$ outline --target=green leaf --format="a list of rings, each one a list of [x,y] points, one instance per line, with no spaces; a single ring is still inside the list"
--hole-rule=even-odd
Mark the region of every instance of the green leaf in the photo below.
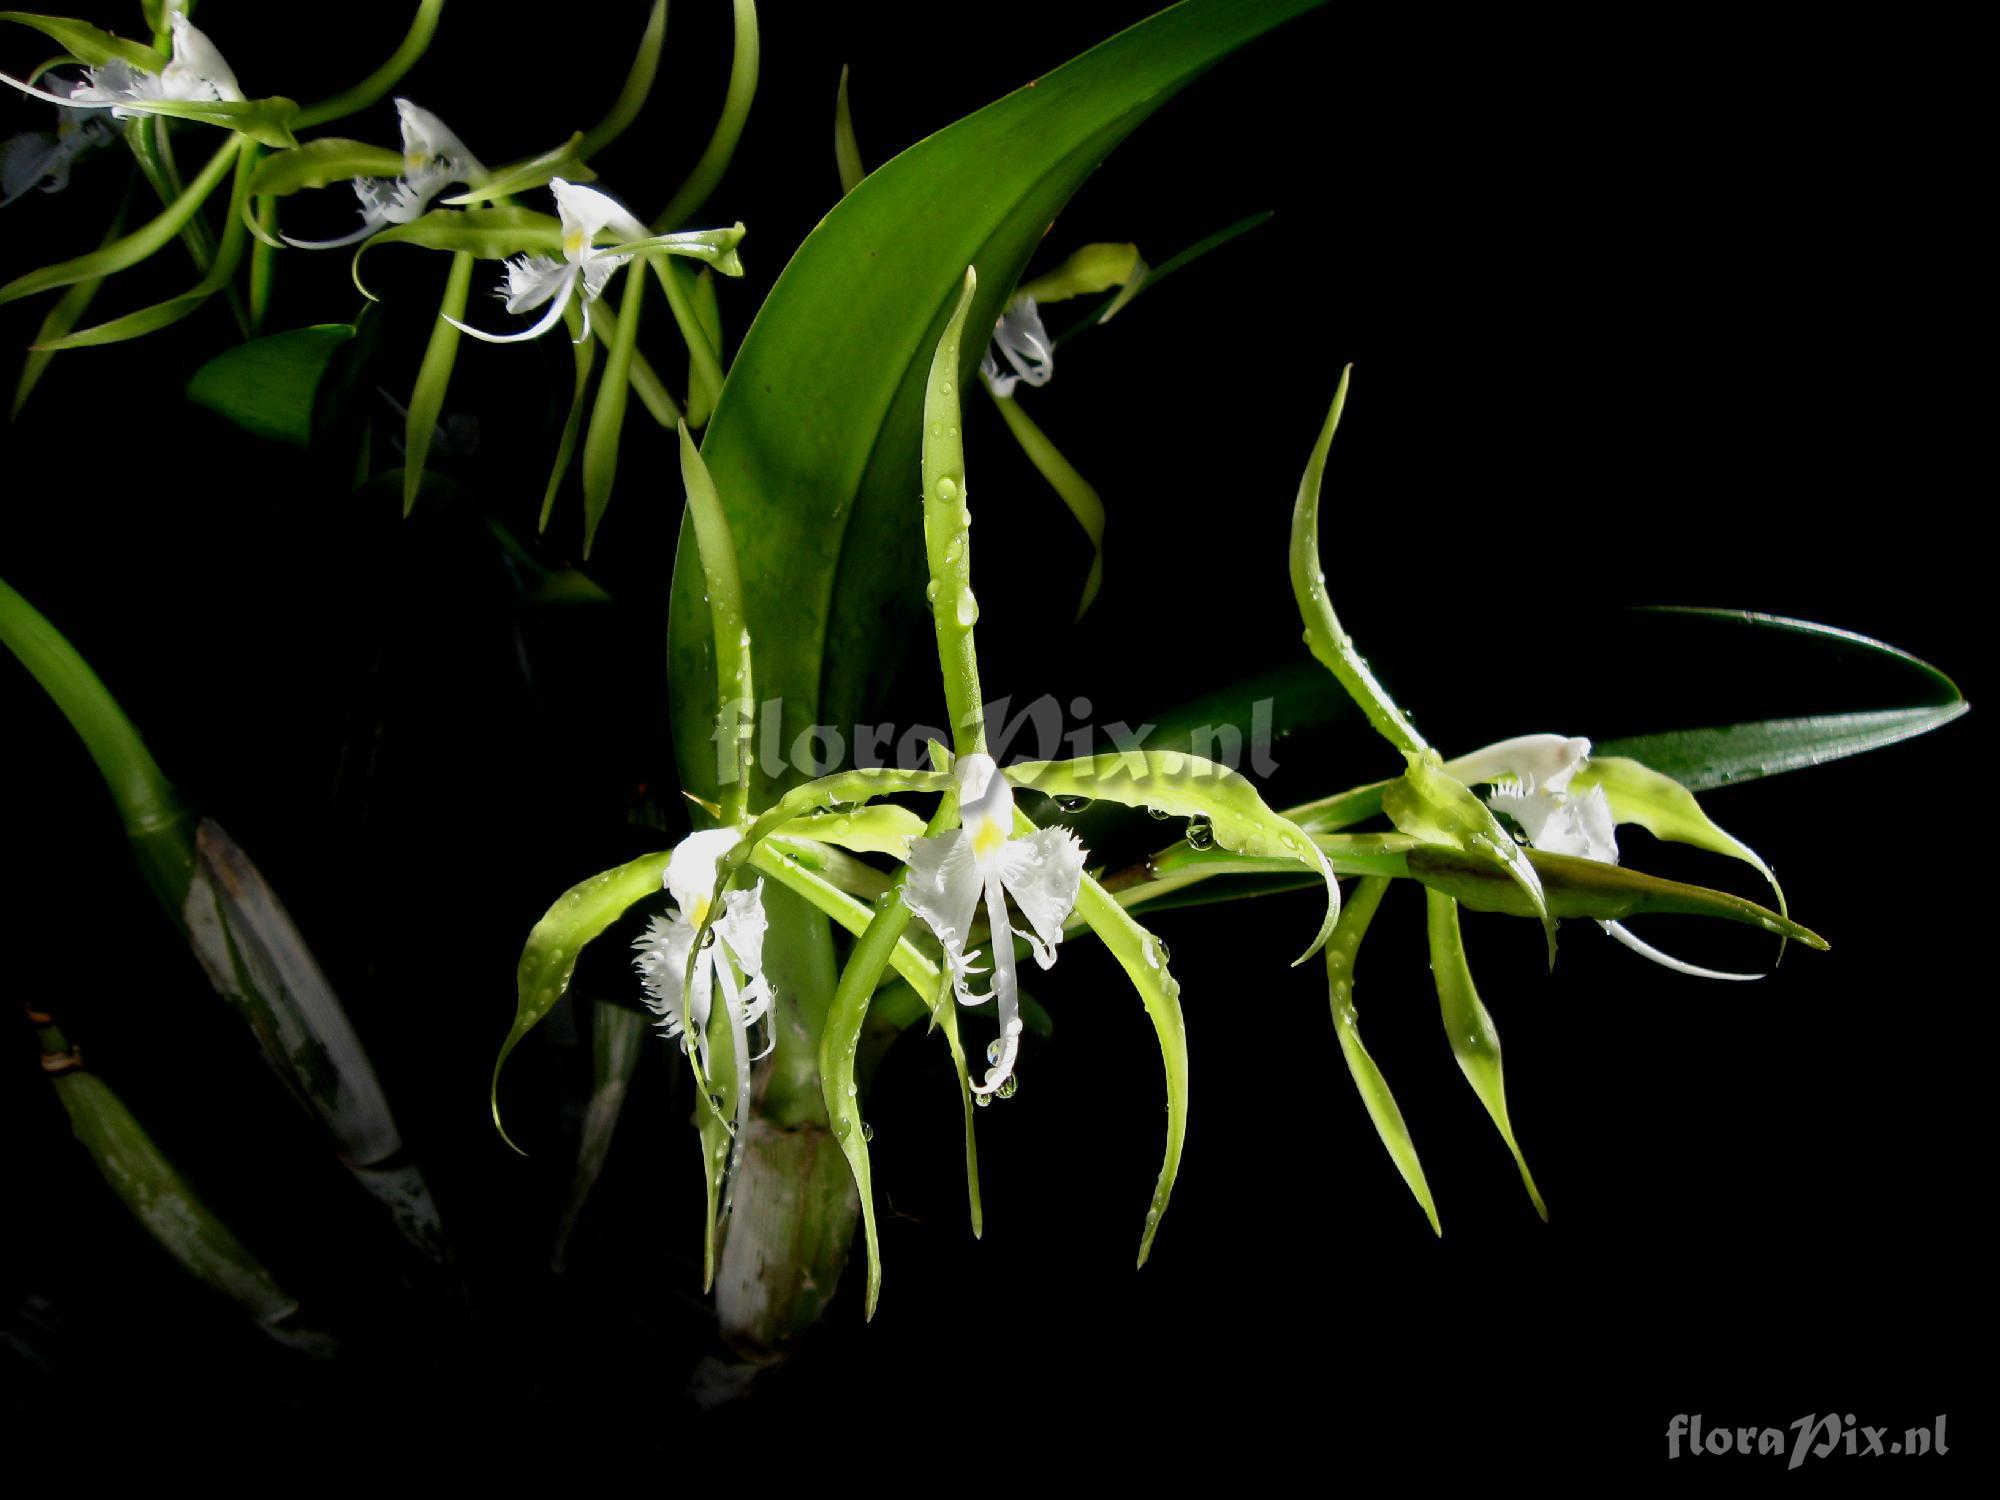
[[[1055,340],[1055,347],[1059,348],[1084,331],[1100,325],[1144,292],[1150,292],[1168,277],[1196,260],[1269,221],[1274,215],[1273,211],[1267,210],[1246,217],[1200,239],[1151,269],[1141,281],[1123,289],[1093,310],[1088,316],[1064,330]]]
[[[581,948],[600,935],[638,901],[662,889],[671,850],[646,855],[577,884],[556,901],[530,932],[517,967],[517,1007],[514,1021],[496,1059],[490,1087],[490,1104],[497,1131],[518,1151],[501,1120],[497,1092],[501,1069],[522,1038],[545,1017],[568,988]]]
[[[330,366],[356,336],[353,324],[321,324],[260,338],[228,350],[203,364],[188,381],[188,398],[259,437],[303,449],[311,441],[320,388]]]
[[[300,108],[294,100],[276,97],[254,100],[202,101],[127,100],[118,107],[140,113],[184,119],[222,127],[261,145],[276,149],[292,148],[299,145],[291,130]]]
[[[361,281],[361,259],[370,250],[387,244],[403,244],[462,253],[479,259],[502,260],[519,253],[561,254],[563,236],[559,219],[552,215],[512,205],[460,210],[432,209],[409,223],[389,226],[362,243],[354,253],[353,272],[356,286],[371,300],[376,300]]]
[[[103,278],[92,278],[71,284],[48,310],[32,342],[19,376],[9,419],[17,420],[24,406],[54,357],[53,353],[36,350],[34,346],[54,342],[71,331],[81,319],[104,283]],[[100,245],[110,246],[122,236],[132,194],[130,190],[120,202]]]
[[[1444,1028],[1458,1065],[1513,1156],[1523,1182],[1539,1216],[1546,1221],[1548,1212],[1515,1138],[1507,1110],[1499,1035],[1477,992],[1465,956],[1456,901],[1434,890],[1426,891],[1431,962]]]
[[[585,402],[594,365],[597,343],[596,337],[584,336],[584,315],[573,303],[565,309],[565,323],[571,336],[573,363],[573,392],[538,518],[537,533],[546,532],[556,498],[570,465],[581,429]]]
[[[323,138],[271,154],[260,162],[249,186],[252,196],[287,196],[303,190],[322,188],[358,177],[393,178],[404,170],[400,151],[350,139]]]
[[[779,830],[780,835],[817,840],[856,852],[886,854],[900,863],[907,860],[909,839],[922,835],[926,822],[905,808],[891,803],[846,810],[828,811],[792,820]]]
[[[713,268],[704,266],[696,280],[691,301],[694,320],[705,341],[700,348],[690,343],[687,425],[698,431],[704,427],[720,394],[721,383],[720,358],[723,342],[720,302]],[[665,275],[664,285],[671,289],[674,284],[671,262],[655,264]]]
[[[1271,810],[1248,780],[1232,769],[1181,752],[1134,750],[1062,762],[1023,762],[1003,768],[1009,783],[1055,798],[1086,797],[1206,821],[1216,844],[1230,852],[1301,865],[1323,878],[1327,893],[1327,912],[1317,936],[1297,963],[1311,957],[1329,939],[1339,912],[1339,890],[1332,869],[1312,838],[1290,820]]]
[[[13,11],[0,12],[0,22],[11,22],[31,28],[49,37],[78,62],[95,69],[116,58],[146,73],[158,74],[168,60],[147,45],[130,41],[79,20]]]
[[[1407,754],[1407,775],[1382,787],[1382,807],[1399,830],[1434,843],[1445,844],[1491,862],[1517,885],[1544,926],[1551,967],[1556,945],[1555,918],[1549,913],[1536,868],[1527,850],[1507,833],[1487,805],[1443,769],[1433,752]]]
[[[1360,1038],[1357,1006],[1353,1000],[1357,951],[1389,882],[1380,876],[1360,880],[1344,908],[1334,934],[1325,951],[1334,1028],[1351,1077],[1385,1149],[1427,1217],[1435,1234],[1442,1234],[1434,1201],[1405,1121],[1388,1084]]]
[[[861,723],[897,664],[885,643],[908,638],[925,577],[909,535],[908,494],[919,462],[923,402],[931,356],[972,264],[980,280],[965,326],[989,328],[1050,221],[1113,147],[1188,82],[1239,46],[1311,6],[1313,0],[1193,0],[1157,15],[882,164],[835,206],[792,258],[745,337],[702,446],[739,543],[750,624],[759,644],[760,691],[782,705],[781,731],[788,739],[816,723]],[[670,628],[670,670],[677,684],[705,684],[714,674],[692,532],[684,527],[676,568]],[[715,789],[707,731],[714,705],[689,696],[675,723],[683,785],[705,796]],[[969,340],[960,349],[959,383],[971,375],[982,350]]]
[[[1749,722],[1623,738],[1604,742],[1601,751],[1636,760],[1670,776],[1694,793],[1818,765],[1884,747],[1936,730],[1962,716],[1971,706],[1961,699],[1938,706],[1870,711]]]

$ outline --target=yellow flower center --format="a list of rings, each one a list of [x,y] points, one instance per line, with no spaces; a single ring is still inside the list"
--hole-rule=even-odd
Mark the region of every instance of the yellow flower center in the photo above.
[[[997,819],[986,817],[979,820],[972,838],[973,849],[976,856],[983,859],[1005,844],[1008,838],[1008,832]]]
[[[565,256],[572,260],[579,258],[585,246],[586,238],[581,231],[572,229],[564,234],[562,245]]]
[[[712,908],[712,897],[703,894],[696,902],[693,907],[690,918],[691,922],[697,927],[706,921]]]

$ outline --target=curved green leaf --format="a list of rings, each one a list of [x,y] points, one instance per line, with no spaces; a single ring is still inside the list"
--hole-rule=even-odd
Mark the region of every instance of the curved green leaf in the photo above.
[[[843,64],[837,89],[835,119],[835,157],[837,171],[843,195],[853,190],[867,175],[854,130],[849,102],[849,67]]]
[[[1087,481],[1021,407],[1017,396],[1005,398],[993,396],[993,403],[1026,457],[1063,501],[1085,533],[1093,549],[1093,558],[1083,585],[1075,617],[1080,620],[1100,591],[1103,573],[1103,540],[1106,516],[1103,501],[1093,486]]]
[[[1514,1135],[1506,1102],[1500,1043],[1497,1030],[1479,997],[1466,960],[1456,902],[1436,890],[1427,890],[1428,924],[1432,968],[1444,1027],[1459,1068],[1493,1121],[1514,1159],[1522,1180],[1539,1216],[1545,1221],[1549,1215]]]
[[[733,0],[733,47],[730,77],[718,123],[690,175],[655,222],[656,229],[669,230],[692,215],[705,202],[726,171],[745,127],[757,86],[760,64],[760,38],[755,0]]]
[[[300,128],[310,128],[353,114],[385,96],[427,50],[441,16],[444,0],[419,0],[416,14],[409,29],[391,57],[357,84],[326,100],[300,110],[296,124]]]
[[[758,640],[761,692],[782,704],[781,731],[788,739],[816,723],[856,723],[896,666],[884,643],[907,638],[924,579],[908,534],[909,488],[918,463],[924,393],[931,356],[970,264],[980,276],[966,326],[989,328],[1050,221],[1109,150],[1187,83],[1229,52],[1312,6],[1315,0],[1192,0],[1149,19],[1018,91],[948,127],[879,167],[833,208],[791,260],[745,338],[702,446],[741,550],[750,625]],[[671,673],[684,685],[713,680],[712,657],[691,529],[684,527],[676,566],[670,627]],[[690,697],[675,724],[683,785],[705,796],[715,791],[706,736],[713,705]],[[982,350],[969,340],[961,349],[960,382],[972,373]],[[856,326],[871,330],[866,341],[846,336]]]
[[[630,379],[646,285],[643,276],[631,275],[624,279],[615,329],[584,436],[581,467],[584,508],[583,557],[589,559],[596,533],[610,500],[616,476],[620,439],[631,387]]]
[[[1771,886],[1781,913],[1787,910],[1783,891],[1769,866],[1756,852],[1715,824],[1684,785],[1632,758],[1592,755],[1570,783],[1578,794],[1602,787],[1616,823],[1642,826],[1656,838],[1690,845],[1742,861],[1757,870]]]
[[[716,726],[719,752],[728,763],[722,772],[722,822],[733,827],[746,817],[750,770],[754,761],[755,703],[752,669],[752,639],[745,620],[737,554],[715,486],[685,423],[679,430],[682,475],[688,508],[696,529],[717,647],[718,695],[723,707]],[[643,282],[634,277],[626,298],[637,300]],[[606,380],[613,378],[615,359],[607,368]]]
[[[1639,761],[1669,776],[1694,793],[1811,767],[1892,745],[1943,727],[1968,711],[1970,704],[1961,699],[1935,706],[1757,721],[1623,738],[1605,742],[1600,750]]]
[[[496,1059],[490,1087],[490,1104],[496,1128],[509,1145],[521,1150],[505,1132],[496,1095],[503,1064],[524,1036],[550,1011],[568,988],[581,948],[600,935],[638,901],[664,888],[664,878],[672,851],[661,851],[635,859],[577,884],[556,901],[530,932],[517,967],[517,1007],[514,1021]]]
[[[459,193],[439,200],[444,204],[454,206],[498,203],[511,196],[542,187],[558,176],[572,182],[595,181],[596,173],[581,160],[583,136],[579,131],[557,147],[497,169],[488,177]]]
[[[428,451],[434,437],[455,363],[462,334],[455,322],[464,320],[475,256],[462,250],[453,256],[442,298],[405,416],[405,445],[403,475],[403,516],[411,515],[422,487]]]
[[[580,157],[594,155],[620,137],[634,121],[648,98],[657,75],[667,24],[667,0],[654,0],[646,25],[619,93],[604,118],[590,130],[574,139],[575,154]]]
[[[1315,940],[1295,964],[1313,956],[1330,937],[1339,912],[1339,889],[1330,865],[1312,838],[1295,824],[1269,808],[1249,780],[1227,767],[1176,751],[1126,751],[1062,762],[1023,762],[1003,768],[1009,782],[1053,798],[1080,797],[1146,807],[1171,815],[1206,821],[1216,844],[1234,853],[1299,864],[1320,875],[1327,889],[1327,912]]]
[[[976,269],[965,269],[960,296],[934,351],[924,395],[924,429],[921,440],[922,521],[929,580],[925,591],[930,603],[955,754],[983,753],[986,744],[974,633],[979,608],[971,585],[969,532],[971,519],[961,428],[960,376],[964,362],[961,349],[965,320],[977,289]]]

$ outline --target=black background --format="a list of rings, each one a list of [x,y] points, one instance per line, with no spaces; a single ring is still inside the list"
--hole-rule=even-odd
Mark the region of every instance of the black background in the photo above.
[[[286,1356],[178,1276],[95,1180],[37,1072],[25,1028],[0,1050],[10,1174],[4,1235],[8,1307],[49,1324],[6,1420],[87,1434],[105,1417],[225,1456],[302,1443],[465,1468],[505,1462],[738,1464],[836,1457],[859,1474],[950,1444],[939,1476],[1033,1477],[1067,1444],[1132,1477],[1194,1449],[1373,1466],[1627,1472],[1660,1465],[1672,1415],[1763,1427],[1830,1410],[1898,1429],[1949,1411],[1958,1462],[1984,1447],[1986,1416],[1966,1366],[1991,1333],[1985,1239],[1982,714],[1923,742],[1711,797],[1710,811],[1779,867],[1796,915],[1833,940],[1753,988],[1677,979],[1573,926],[1550,978],[1526,924],[1471,917],[1467,941],[1506,1047],[1513,1120],[1553,1213],[1544,1227],[1436,1033],[1416,900],[1392,891],[1360,970],[1366,1030],[1421,1149],[1446,1230],[1434,1241],[1376,1142],[1339,1060],[1317,967],[1285,968],[1314,922],[1310,897],[1161,916],[1188,1005],[1195,1108],[1180,1185],[1149,1266],[1130,1265],[1159,1150],[1161,1080],[1150,1028],[1110,963],[1082,944],[1042,984],[1058,1030],[1026,1053],[1019,1097],[981,1117],[988,1232],[968,1238],[950,1072],[934,1047],[899,1046],[870,1101],[886,1275],[881,1313],[864,1328],[852,1283],[806,1350],[701,1431],[679,1392],[713,1332],[698,1295],[699,1178],[684,1080],[656,1047],[561,1279],[545,1270],[589,1062],[566,1006],[512,1064],[506,1098],[526,1162],[495,1140],[483,1104],[522,934],[561,888],[660,839],[630,820],[642,786],[672,799],[662,636],[678,486],[626,481],[590,562],[616,606],[526,618],[470,507],[399,519],[393,491],[350,492],[342,462],[264,448],[182,400],[180,382],[233,334],[219,306],[143,343],[62,356],[5,443],[0,567],[95,663],[175,776],[257,856],[316,945],[374,1054],[457,1243],[464,1299],[422,1286],[305,1132],[136,880],[90,764],[25,676],[0,672],[9,804],[9,990],[60,999],[76,1036],[213,1202],[347,1346],[330,1367]],[[1151,259],[1266,207],[1278,217],[1069,348],[1029,409],[1106,496],[1106,589],[1080,629],[1066,623],[1088,549],[993,419],[970,428],[987,692],[1081,694],[1128,721],[1301,654],[1283,560],[1292,492],[1343,362],[1357,372],[1328,480],[1324,560],[1345,622],[1434,741],[1452,749],[1519,732],[1618,733],[1907,701],[1907,686],[1629,613],[1655,601],[1761,608],[1877,634],[1943,666],[1979,701],[1987,662],[1972,625],[1988,570],[1972,436],[1989,403],[1966,38],[1891,25],[1722,11],[1385,16],[1336,5],[1257,43],[1169,104],[1091,179],[1048,243],[1135,238]],[[873,163],[1144,15],[1146,6],[768,5],[761,94],[735,165],[701,222],[747,221],[750,277],[723,302],[732,343],[789,252],[836,197],[829,118],[841,62]],[[620,79],[645,6],[460,3],[402,91],[439,112],[491,163],[590,124]],[[555,339],[522,350],[465,346],[448,408],[480,417],[479,453],[442,468],[526,536],[568,392],[568,350]],[[323,94],[372,66],[401,28],[401,6],[272,7],[208,0],[198,14],[251,93]],[[654,105],[595,166],[643,214],[658,206],[706,140],[727,65],[727,6],[682,0]],[[122,171],[108,156],[2,219],[6,275],[95,243]],[[386,337],[371,379],[405,396],[443,277],[434,256],[377,254]],[[1279,748],[1278,805],[1393,770],[1353,720]],[[353,315],[344,256],[284,257],[272,328]],[[1755,893],[1753,875],[1630,835],[1630,862]],[[99,298],[108,316],[192,279],[172,250]],[[621,474],[670,474],[671,448],[634,407]],[[893,711],[935,721],[935,682],[918,641]],[[1768,950],[1699,927],[1679,946],[1726,967]],[[573,483],[539,554],[573,562],[580,523]],[[338,193],[286,205],[306,232],[345,226]],[[628,984],[609,940],[577,990]],[[0,335],[25,345],[42,307],[0,309]],[[386,102],[337,131],[394,139]],[[8,102],[0,129],[43,128],[41,105]],[[24,32],[4,41],[11,71],[40,55]],[[127,5],[77,11],[135,31]]]

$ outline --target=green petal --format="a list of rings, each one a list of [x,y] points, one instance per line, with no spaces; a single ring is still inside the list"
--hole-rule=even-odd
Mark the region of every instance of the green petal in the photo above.
[[[1459,1067],[1505,1141],[1538,1214],[1546,1221],[1547,1210],[1515,1138],[1508,1116],[1499,1035],[1477,992],[1465,957],[1456,901],[1436,891],[1426,891],[1431,962],[1444,1028]]]

